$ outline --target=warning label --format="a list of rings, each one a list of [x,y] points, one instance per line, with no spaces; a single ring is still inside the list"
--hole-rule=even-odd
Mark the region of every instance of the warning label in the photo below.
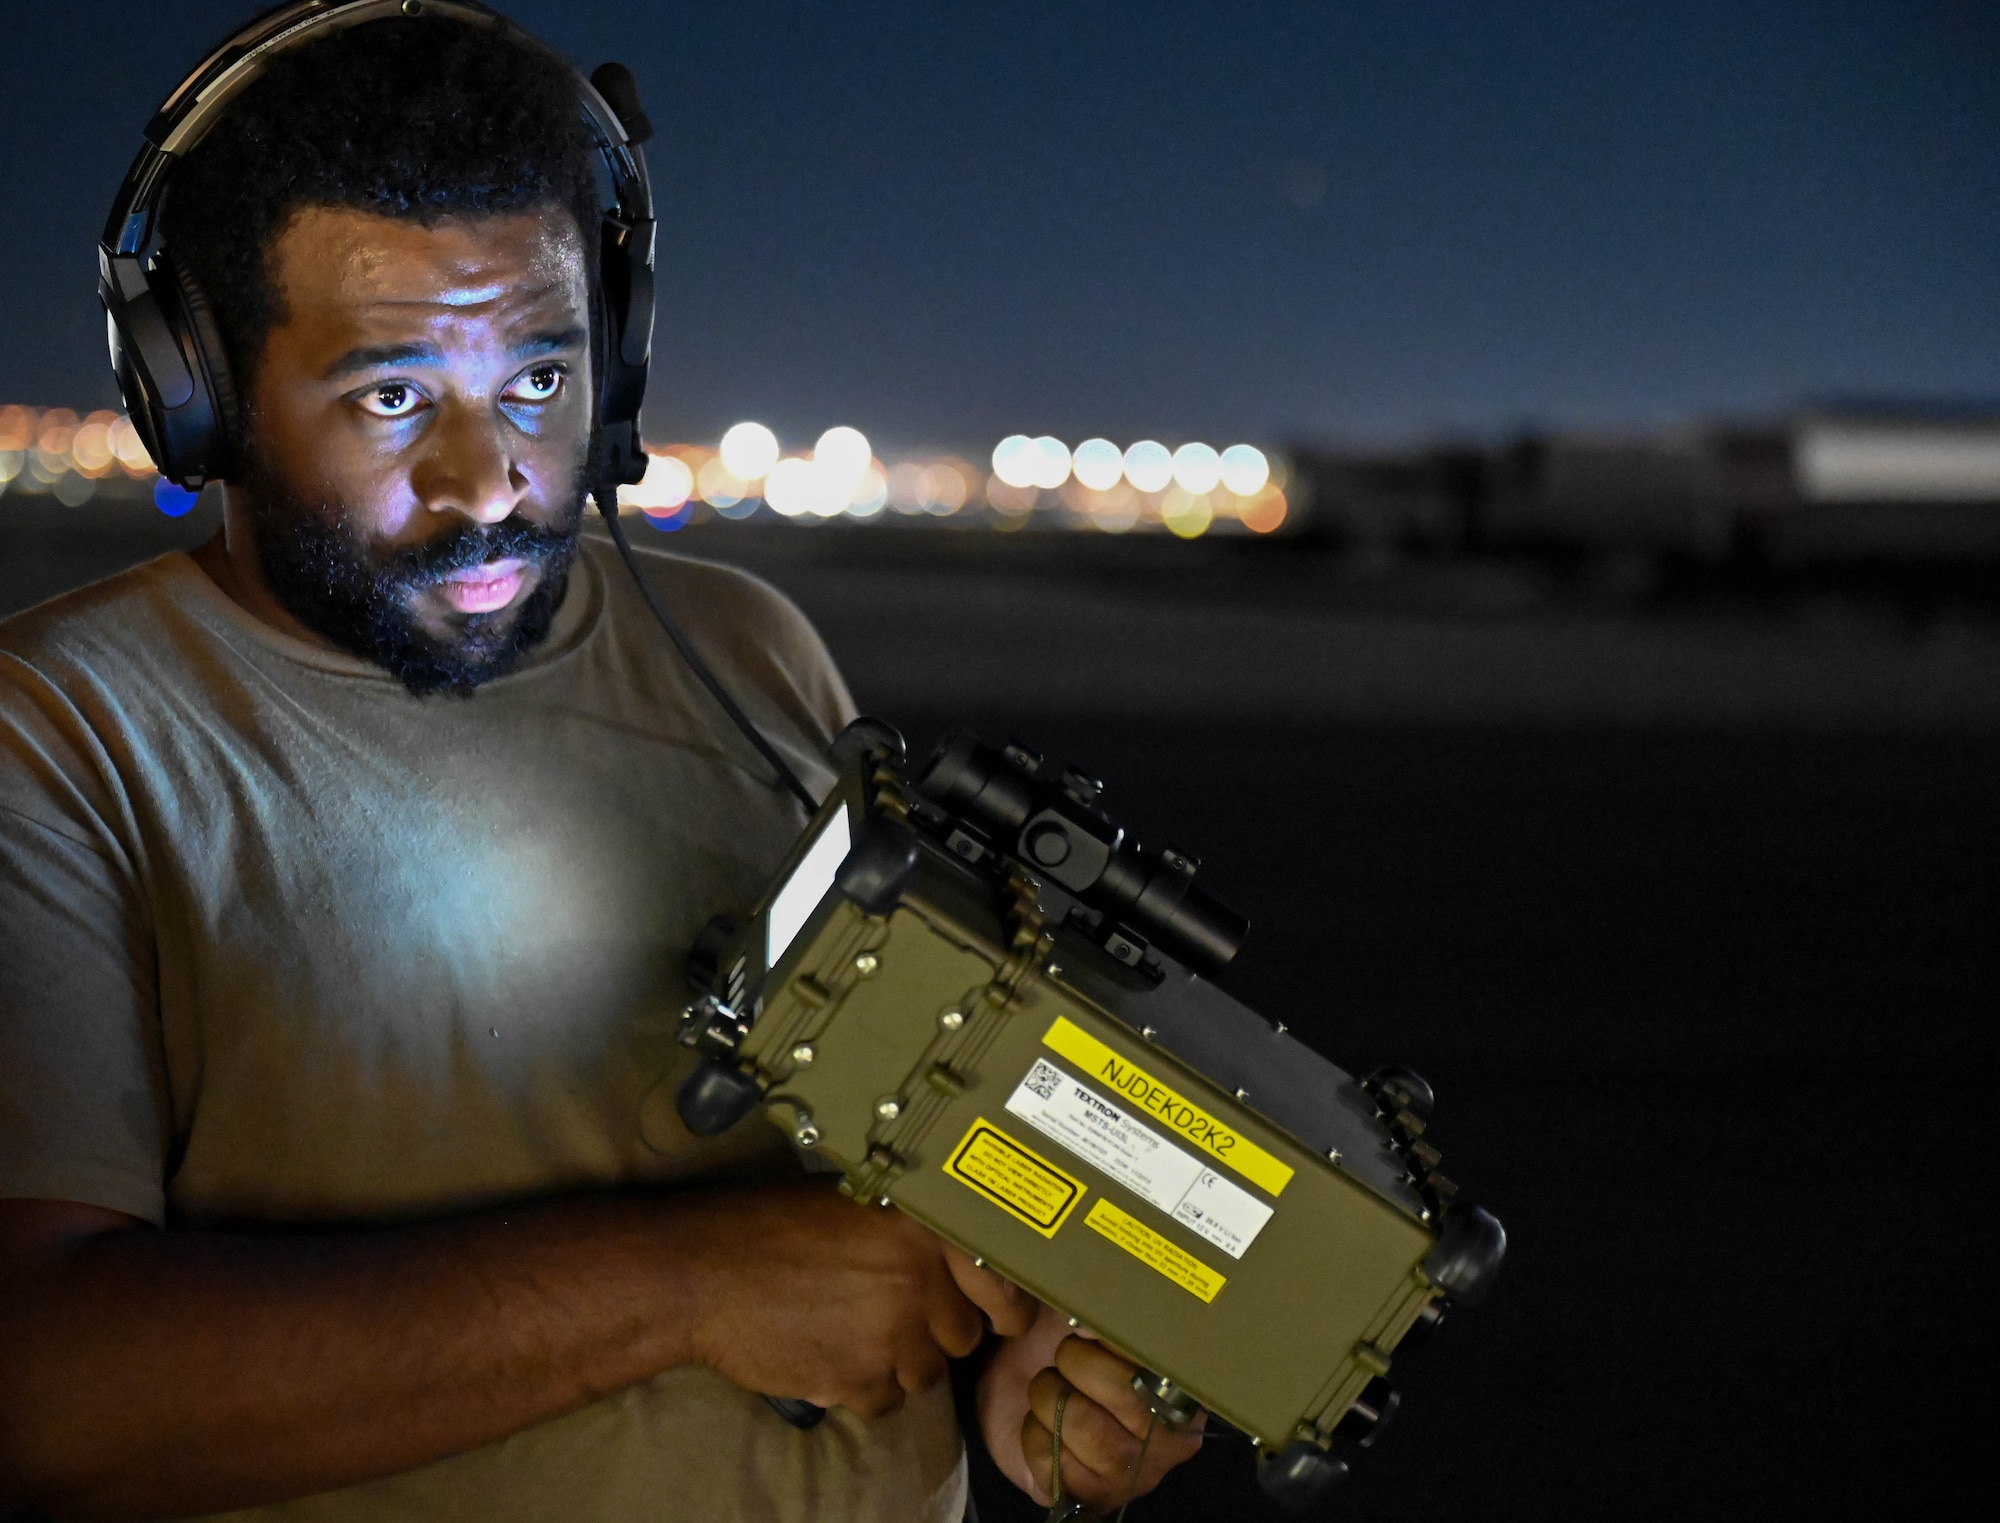
[[[944,1164],[945,1171],[1048,1239],[1053,1237],[1087,1189],[1083,1184],[982,1118],[975,1122]]]
[[[1241,1257],[1272,1217],[1274,1209],[1089,1085],[1047,1061],[1038,1059],[1007,1101],[1007,1110],[1094,1166],[1168,1216],[1237,1259]]]
[[[1122,1058],[1115,1051],[1066,1018],[1058,1017],[1043,1036],[1043,1044],[1125,1098],[1134,1108],[1147,1113],[1192,1144],[1277,1198],[1294,1175],[1292,1168],[1153,1075]]]
[[[1206,1303],[1214,1301],[1227,1279],[1110,1201],[1100,1197],[1085,1218],[1088,1226]]]

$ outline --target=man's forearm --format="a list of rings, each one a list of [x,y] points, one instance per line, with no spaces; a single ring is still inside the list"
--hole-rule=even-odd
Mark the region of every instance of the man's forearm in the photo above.
[[[0,1322],[0,1505],[23,1502],[67,1516],[120,1517],[208,1511],[307,1494],[398,1472],[508,1435],[692,1358],[686,1316],[675,1293],[678,1232],[671,1203],[603,1198],[559,1203],[398,1230],[295,1238],[138,1230],[107,1233],[84,1242],[58,1272],[11,1284]]]

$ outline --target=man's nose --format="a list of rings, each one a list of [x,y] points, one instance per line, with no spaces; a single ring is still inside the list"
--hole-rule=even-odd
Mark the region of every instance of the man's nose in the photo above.
[[[412,490],[429,512],[455,512],[483,525],[500,522],[511,515],[527,491],[528,482],[512,456],[508,425],[498,415],[453,399],[438,404],[438,414],[425,441],[430,447],[411,473]]]

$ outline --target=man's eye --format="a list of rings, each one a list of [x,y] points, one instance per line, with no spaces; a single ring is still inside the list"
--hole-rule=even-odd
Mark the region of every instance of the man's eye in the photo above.
[[[536,403],[551,400],[561,389],[565,376],[563,368],[554,364],[531,369],[509,387],[506,395],[509,400]]]
[[[361,394],[357,400],[363,410],[382,418],[400,419],[412,416],[423,404],[422,394],[414,387],[402,382],[389,382],[376,386]]]

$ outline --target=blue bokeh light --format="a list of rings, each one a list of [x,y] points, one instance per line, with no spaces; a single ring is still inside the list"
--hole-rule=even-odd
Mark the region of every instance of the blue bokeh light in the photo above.
[[[199,497],[199,492],[189,491],[165,477],[160,477],[154,482],[153,497],[156,505],[164,515],[175,518],[183,516],[192,510]]]

